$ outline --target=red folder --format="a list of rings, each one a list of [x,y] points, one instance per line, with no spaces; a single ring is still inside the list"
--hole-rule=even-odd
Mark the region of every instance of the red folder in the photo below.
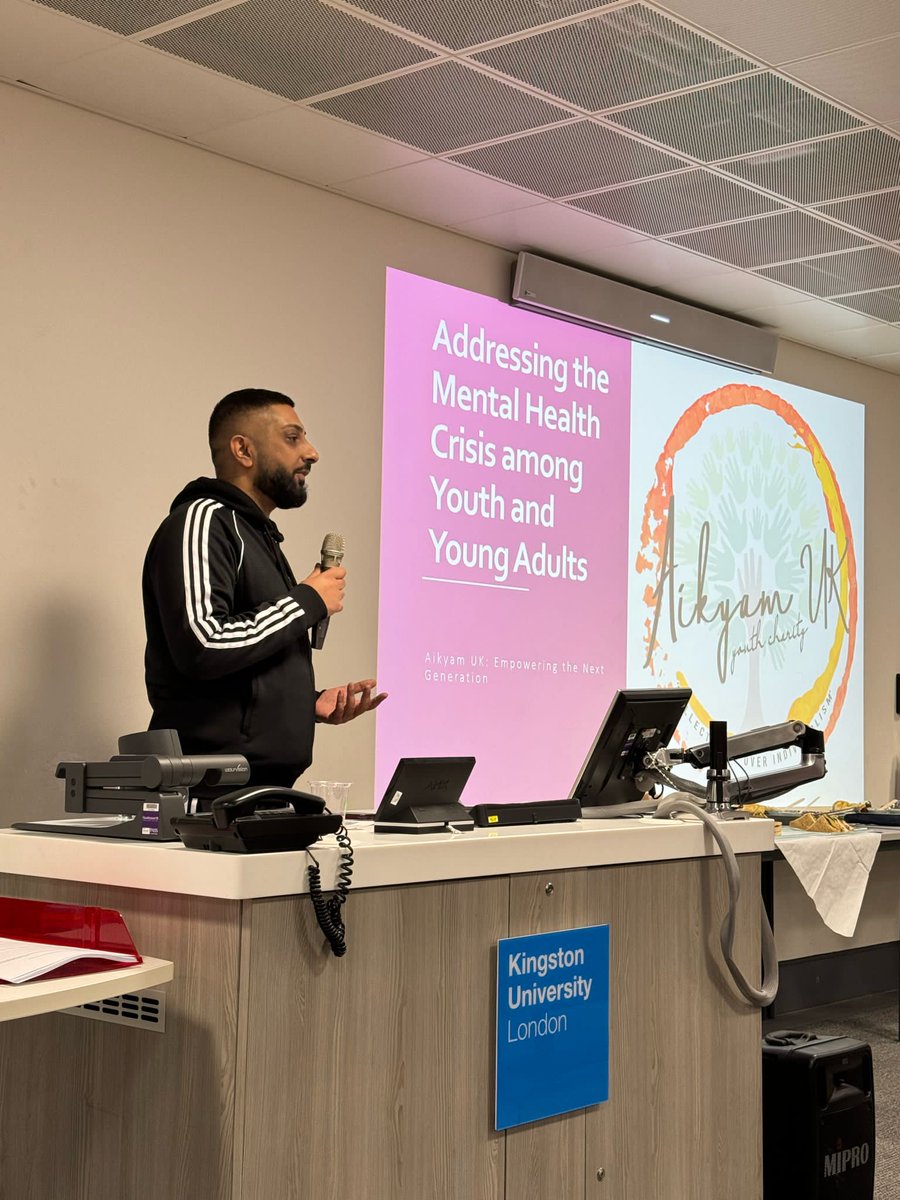
[[[51,979],[115,969],[144,961],[137,951],[121,913],[115,910],[89,906],[0,897],[0,937],[57,946],[68,946],[134,955],[134,963],[125,964],[97,958],[84,958],[57,968],[43,975],[40,979]]]

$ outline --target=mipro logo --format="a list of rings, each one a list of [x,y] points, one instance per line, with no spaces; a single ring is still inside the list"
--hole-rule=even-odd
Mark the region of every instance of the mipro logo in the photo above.
[[[833,1153],[826,1155],[824,1159],[824,1177],[827,1178],[843,1174],[868,1163],[870,1155],[870,1147],[868,1143],[863,1144],[849,1148],[839,1148]]]

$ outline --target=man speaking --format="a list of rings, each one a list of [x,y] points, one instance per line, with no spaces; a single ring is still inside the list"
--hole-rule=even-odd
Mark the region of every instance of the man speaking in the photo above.
[[[145,658],[146,685],[153,713],[150,727],[176,729],[185,755],[230,752],[249,759],[252,782],[290,787],[311,762],[315,720],[339,725],[377,707],[386,696],[375,693],[376,680],[368,679],[316,693],[309,635],[316,625],[343,610],[346,573],[342,565],[316,569],[298,584],[280,547],[283,538],[271,516],[272,510],[301,507],[307,499],[307,478],[318,456],[289,396],[262,389],[244,389],[225,396],[212,411],[208,434],[216,478],[198,478],[181,491],[149,546],[143,569],[143,597],[147,642]]]

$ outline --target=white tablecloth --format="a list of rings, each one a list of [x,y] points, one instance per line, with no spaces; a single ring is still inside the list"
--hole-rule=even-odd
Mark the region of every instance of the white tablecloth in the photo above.
[[[776,839],[776,845],[797,876],[827,926],[842,936],[851,937],[855,930],[870,873],[881,839],[880,834],[870,830],[848,833],[814,833],[786,828]]]

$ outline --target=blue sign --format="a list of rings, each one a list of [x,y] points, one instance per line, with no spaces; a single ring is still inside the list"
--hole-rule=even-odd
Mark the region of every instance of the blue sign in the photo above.
[[[609,925],[601,925],[499,940],[498,945],[496,1090],[496,1130],[501,1130],[607,1101],[609,1092]]]

